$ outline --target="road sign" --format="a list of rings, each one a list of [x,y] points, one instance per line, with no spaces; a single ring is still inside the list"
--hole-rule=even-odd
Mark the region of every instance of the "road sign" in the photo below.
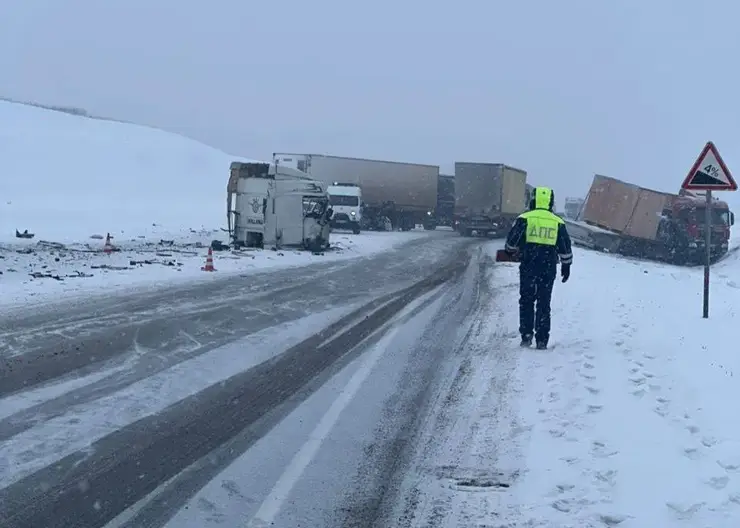
[[[681,187],[687,190],[722,191],[736,191],[738,186],[721,157],[715,145],[711,141],[707,143],[686,177]]]
[[[686,177],[681,187],[686,190],[705,190],[704,218],[704,247],[705,251],[703,297],[703,318],[709,318],[709,298],[711,251],[713,225],[712,204],[712,191],[735,191],[739,188],[721,157],[715,145],[710,140],[705,146]]]

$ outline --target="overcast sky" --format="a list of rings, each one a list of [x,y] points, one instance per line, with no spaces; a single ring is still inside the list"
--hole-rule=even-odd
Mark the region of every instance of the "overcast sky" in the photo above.
[[[91,112],[149,124],[186,134],[234,154],[267,160],[273,151],[312,152],[439,164],[449,171],[455,160],[504,162],[528,170],[531,183],[552,185],[559,197],[585,194],[595,172],[674,192],[707,139],[715,141],[729,166],[740,175],[740,87],[738,81],[740,3],[736,1],[642,0],[455,0],[376,0],[372,2],[275,0],[0,0],[0,96],[80,106]]]

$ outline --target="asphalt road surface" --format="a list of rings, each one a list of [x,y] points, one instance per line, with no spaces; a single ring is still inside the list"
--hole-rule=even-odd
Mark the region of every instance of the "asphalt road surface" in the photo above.
[[[398,511],[396,488],[419,427],[419,410],[433,401],[439,378],[450,374],[441,367],[460,346],[454,343],[460,329],[480,315],[481,297],[488,295],[483,278],[492,263],[476,247],[480,243],[442,230],[393,251],[366,258],[250,275],[205,286],[182,286],[137,297],[120,297],[41,312],[20,314],[4,322],[0,331],[0,397],[15,396],[37,386],[125,364],[111,375],[15,413],[0,421],[0,442],[14,442],[12,438],[37,424],[104,397],[182,362],[275,325],[337,306],[359,306],[340,320],[271,359],[103,437],[86,449],[67,456],[0,489],[0,526],[16,528],[124,526],[128,528],[219,525],[224,526],[396,526],[387,516]],[[287,446],[301,444],[304,435],[321,417],[315,411],[337,399],[330,385],[343,382],[378,346],[389,323],[397,337],[383,345],[382,367],[361,385],[362,396],[354,399],[353,424],[335,439],[333,448],[320,447],[312,460],[328,457],[325,462],[293,479],[290,501],[273,488],[275,481],[263,476],[227,489],[238,498],[243,510],[229,514],[203,498],[193,499],[242,456],[264,465],[259,473],[280,476],[291,464]],[[302,426],[291,430],[298,414],[307,412]],[[431,314],[422,323],[413,318],[425,310]],[[264,505],[282,496],[280,509]],[[317,397],[325,402],[307,405]]]

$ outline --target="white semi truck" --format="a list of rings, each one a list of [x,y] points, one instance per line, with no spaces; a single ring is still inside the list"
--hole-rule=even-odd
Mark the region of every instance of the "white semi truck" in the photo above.
[[[326,184],[315,180],[300,171],[277,167],[273,164],[254,162],[231,162],[230,175],[227,191],[227,215],[229,232],[234,246],[259,247],[299,247],[313,251],[320,251],[328,246],[331,232],[330,220],[332,215]]]
[[[422,224],[427,216],[436,207],[439,166],[324,155],[319,154],[275,153],[272,161],[279,166],[292,168],[308,174],[314,179],[328,183],[356,184],[362,191],[362,219],[364,228],[383,230],[389,219],[393,229],[411,230],[418,224]]]

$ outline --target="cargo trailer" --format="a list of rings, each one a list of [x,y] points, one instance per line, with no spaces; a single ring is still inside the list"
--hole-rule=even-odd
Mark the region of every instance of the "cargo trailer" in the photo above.
[[[316,154],[282,153],[273,153],[273,160],[276,164],[293,168],[308,174],[313,178],[333,185],[338,183],[355,184],[361,188],[363,200],[362,213],[364,227],[370,229],[381,229],[389,222],[393,229],[409,230],[422,223],[436,207],[439,171],[439,166]]]
[[[532,189],[526,184],[527,172],[504,164],[495,163],[455,162],[455,229],[464,236],[471,236],[475,233],[480,236],[502,237],[507,234],[517,216],[526,211],[529,202],[528,197]]]

